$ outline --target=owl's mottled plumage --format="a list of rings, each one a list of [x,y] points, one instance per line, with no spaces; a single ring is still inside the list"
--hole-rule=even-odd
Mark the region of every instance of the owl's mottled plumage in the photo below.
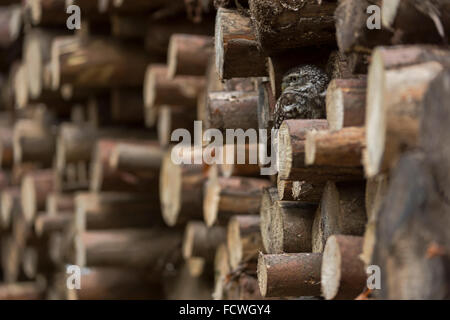
[[[284,120],[289,119],[316,119],[325,118],[325,94],[329,82],[329,78],[323,70],[313,65],[302,65],[287,72],[283,78],[282,85],[282,93],[277,102],[275,109],[274,127],[279,128]]]

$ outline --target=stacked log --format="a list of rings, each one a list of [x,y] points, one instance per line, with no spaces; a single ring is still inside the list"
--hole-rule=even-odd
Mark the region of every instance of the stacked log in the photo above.
[[[0,1],[0,299],[328,299],[448,299],[448,260],[450,241],[448,236],[449,132],[450,55],[447,45],[450,32],[450,8],[447,0],[321,0],[288,1],[274,0],[223,1],[63,0],[39,1]],[[273,128],[285,86],[295,86],[292,104],[286,108],[308,108],[323,101],[327,116],[322,119],[289,118]],[[330,80],[326,92],[315,93],[300,75],[285,79],[286,73],[306,64],[322,68]],[[78,5],[82,12],[81,30],[68,30],[66,7]],[[378,18],[369,12],[381,10]]]

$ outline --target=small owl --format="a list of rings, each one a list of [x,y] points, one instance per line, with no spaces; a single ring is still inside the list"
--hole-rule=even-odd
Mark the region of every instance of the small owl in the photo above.
[[[318,119],[325,118],[325,96],[327,87],[329,82],[329,78],[325,72],[319,68],[313,65],[302,65],[288,71],[283,78],[282,85],[282,93],[277,102],[275,110],[274,128],[278,129],[284,120],[289,119]]]

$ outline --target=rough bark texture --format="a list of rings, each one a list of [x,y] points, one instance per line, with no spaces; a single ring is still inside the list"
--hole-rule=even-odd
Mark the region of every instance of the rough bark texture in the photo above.
[[[334,19],[334,12],[336,8],[336,3],[329,2],[325,2],[318,4],[316,0],[306,1],[286,5],[283,1],[278,0],[274,1],[270,0],[250,0],[249,4],[257,39],[264,51],[269,52],[274,52],[281,51],[285,49],[315,45],[333,44],[335,40]]]
[[[228,79],[236,77],[266,76],[265,56],[260,52],[251,23],[250,18],[240,15],[237,11],[220,8],[216,16],[215,35],[215,54],[216,68],[220,79]]]
[[[260,290],[263,297],[307,296],[320,296],[320,283],[322,255],[315,253],[293,253],[291,254],[272,254],[265,255],[261,254],[258,261],[258,281]]]
[[[312,246],[313,252],[323,252],[324,247],[327,240],[332,234],[337,234],[363,236],[367,219],[364,203],[364,183],[357,182],[349,183],[339,183],[328,182],[325,187],[319,210],[316,213],[313,229],[312,238]]]
[[[326,104],[327,108],[327,118],[330,130],[339,130],[345,127],[360,126],[364,125],[365,116],[366,96],[367,81],[365,77],[359,77],[361,78],[341,79],[342,78],[332,80],[327,90]]]

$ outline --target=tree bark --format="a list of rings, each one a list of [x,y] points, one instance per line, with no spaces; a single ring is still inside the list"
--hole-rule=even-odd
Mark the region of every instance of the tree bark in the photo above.
[[[195,164],[193,160],[196,156],[196,152],[195,148],[188,147],[183,149],[183,155],[185,160],[191,160],[190,164],[183,164],[177,165],[172,162],[171,155],[173,149],[169,149],[163,160],[160,176],[160,198],[162,209],[162,214],[165,222],[170,226],[185,224],[187,221],[196,219],[198,220],[202,219],[203,193],[203,186],[206,178],[205,174],[206,168],[201,164]]]
[[[216,224],[226,224],[232,216],[239,214],[259,214],[261,203],[261,197],[263,188],[270,186],[270,182],[266,180],[261,179],[237,177],[225,178],[220,177],[216,179],[209,179],[205,186],[205,195],[203,205],[204,220],[208,226],[212,226]]]
[[[145,269],[151,273],[157,273],[161,274],[166,264],[173,262],[174,257],[177,257],[179,249],[181,245],[181,235],[176,231],[171,231],[167,229],[149,229],[145,230],[125,229],[123,230],[93,231],[82,232],[76,240],[77,254],[76,258],[78,266],[120,267],[141,269]]]
[[[258,262],[258,281],[261,294],[264,297],[309,296],[320,296],[320,284],[322,255],[317,253],[293,253],[291,254],[270,254],[266,255],[260,254]]]
[[[215,37],[215,54],[216,68],[220,79],[230,79],[234,77],[257,77],[266,75],[265,61],[265,57],[259,50],[255,35],[253,31],[250,18],[241,15],[235,10],[220,8],[216,16]]]
[[[365,114],[367,81],[365,77],[358,77],[360,78],[340,79],[333,79],[330,84],[327,90],[326,104],[327,108],[327,118],[329,125],[329,129],[333,131],[342,129],[343,127],[364,126]]]
[[[75,221],[77,230],[83,231],[88,230],[115,229],[134,228],[148,228],[154,226],[163,225],[157,194],[148,194],[112,192],[104,192],[99,194],[95,193],[78,193],[75,199]]]
[[[385,172],[393,166],[402,152],[417,146],[418,133],[421,115],[424,109],[423,98],[432,81],[443,68],[450,65],[450,58],[449,51],[431,47],[421,47],[407,46],[390,49],[386,48],[379,48],[374,52],[368,78],[366,125],[367,152],[364,161],[365,172],[368,177],[372,177],[381,172]]]
[[[338,235],[333,235],[328,238],[324,251],[322,262],[321,281],[322,293],[326,300],[334,299],[339,300],[347,300],[354,299],[361,294],[366,286],[367,277],[363,263],[358,256],[362,253],[363,238],[361,237]]]
[[[364,233],[367,220],[364,203],[364,184],[359,182],[337,184],[332,182],[328,182],[325,187],[319,210],[316,213],[313,226],[312,235],[312,251],[319,253],[323,252],[327,240],[331,235],[336,234],[362,236]]]
[[[168,77],[172,79],[178,76],[186,75],[191,76],[204,76],[205,74],[209,58],[213,52],[213,38],[207,36],[184,34],[175,34],[171,37],[168,49],[168,60],[167,64],[168,70]]]
[[[289,5],[285,5],[282,1],[278,0],[274,1],[268,0],[250,0],[249,5],[257,39],[259,44],[264,51],[269,53],[282,51],[286,49],[292,48],[334,44],[335,40],[334,17],[334,12],[336,8],[336,3],[330,2],[325,2],[318,4],[316,0],[306,1]]]
[[[228,224],[227,235],[227,240],[228,254],[231,270],[235,270],[239,267],[245,267],[246,264],[252,264],[256,263],[259,253],[263,248],[260,227],[260,217],[256,215],[236,215],[231,218]]]
[[[310,131],[306,134],[305,151],[305,161],[306,165],[310,165],[336,167],[360,167],[362,164],[362,155],[365,148],[365,131],[364,127],[348,127],[337,131],[327,131],[323,130],[319,131]]]
[[[165,65],[155,64],[151,64],[147,69],[145,77],[144,88],[144,103],[146,108],[156,108],[163,105],[167,105],[184,106],[196,109],[198,96],[205,86],[205,82],[203,77],[193,76],[178,76],[172,79],[169,79],[168,74],[168,69]]]
[[[236,91],[232,92],[215,92],[209,93],[206,107],[207,111],[206,128],[214,128],[223,131],[227,129],[241,129],[245,131],[246,129],[258,129],[257,114],[257,110],[258,96],[256,92],[241,92]]]

